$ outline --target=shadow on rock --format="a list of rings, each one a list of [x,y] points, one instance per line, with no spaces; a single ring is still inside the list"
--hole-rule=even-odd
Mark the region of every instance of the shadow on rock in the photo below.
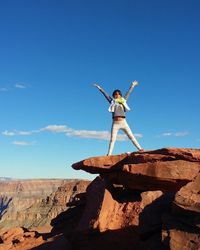
[[[70,250],[72,249],[69,243],[66,238],[62,235],[58,235],[52,238],[48,241],[40,245],[41,246],[31,248],[31,250],[48,250],[46,249],[51,250]]]

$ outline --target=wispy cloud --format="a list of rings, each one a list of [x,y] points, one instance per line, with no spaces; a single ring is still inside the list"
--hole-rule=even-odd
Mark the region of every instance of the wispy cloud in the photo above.
[[[100,131],[84,130],[72,130],[66,133],[67,136],[71,136],[85,138],[89,138],[103,140],[109,140],[110,138],[110,132],[108,131]],[[128,139],[126,135],[124,134],[118,134],[117,136],[117,140],[122,141],[124,141]],[[136,137],[142,137],[142,135],[140,134],[135,134]]]
[[[72,136],[76,137],[87,138],[103,140],[109,140],[110,138],[110,132],[108,131],[104,131],[86,130],[76,130],[72,129],[65,134],[68,136]],[[127,136],[124,134],[118,134],[117,136],[117,140],[120,141],[124,141],[128,140]],[[142,137],[142,135],[140,134],[135,134],[135,137]]]
[[[70,128],[65,125],[49,125],[45,127],[40,129],[40,131],[46,131],[56,133],[64,133],[70,131],[68,130],[72,130]]]
[[[1,133],[1,134],[5,136],[14,136],[16,134],[14,132],[10,132],[7,130],[6,130]]]
[[[142,138],[144,136],[140,133],[135,133],[134,136],[138,138]]]
[[[14,130],[16,131],[10,131],[6,130],[1,133],[1,134],[5,136],[18,136],[16,135],[25,136],[32,135],[32,134],[40,132],[38,130],[28,131],[18,131]]]
[[[109,138],[110,134],[108,131],[103,131],[85,130],[79,130],[73,129],[65,125],[49,125],[45,127],[39,130],[42,131],[46,131],[54,133],[63,133],[67,136],[72,137],[91,138],[96,139],[106,140]],[[121,136],[120,138],[122,139]]]
[[[12,144],[19,146],[30,146],[36,144],[36,141],[31,142],[23,141],[13,141]]]
[[[172,133],[170,132],[166,132],[161,135],[163,136],[172,136]]]
[[[19,131],[18,130],[17,135],[33,135],[31,134],[38,132],[36,131]]]
[[[101,131],[85,130],[78,130],[73,129],[69,130],[66,134],[66,136],[73,137],[89,138],[105,140],[108,140],[109,136],[109,132],[107,131]]]
[[[65,125],[49,125],[39,130],[42,132],[45,131],[53,133],[64,133],[66,136],[73,137],[87,138],[105,140],[109,140],[110,136],[110,132],[108,131],[104,131],[86,130],[79,130],[73,129]],[[122,135],[118,135],[118,140],[126,140],[126,136]]]
[[[7,84],[7,86],[3,85],[5,86],[0,87],[0,92],[6,92],[10,91],[9,92],[14,90],[15,89],[19,89],[23,90],[21,89],[26,89],[30,87],[30,84],[19,82],[15,84]]]
[[[73,137],[89,138],[94,139],[105,140],[109,140],[110,136],[110,132],[109,131],[105,131],[87,130],[79,130],[73,129],[65,125],[49,125],[44,128],[40,129],[42,131],[47,131],[55,133],[65,133],[66,136]],[[127,137],[128,136],[119,134],[117,137],[117,141],[118,140],[124,141],[122,140],[127,140]],[[140,134],[135,134],[136,137],[142,137],[142,135]]]
[[[17,83],[13,86],[15,86],[15,88],[22,89],[26,89],[27,87],[27,85],[23,83]]]
[[[62,133],[69,137],[75,137],[86,138],[104,140],[109,140],[110,138],[110,132],[108,131],[85,130],[79,130],[71,128],[65,125],[49,125],[45,127],[37,130],[27,131],[15,131],[17,130],[11,131],[6,130],[1,133],[1,134],[5,136],[27,136],[32,135],[36,133],[50,132],[51,133]],[[124,141],[128,139],[126,135],[124,134],[118,134],[117,139],[117,140],[122,141]],[[134,135],[136,137],[140,138],[144,136],[143,135],[139,133]]]
[[[183,137],[188,135],[190,133],[187,131],[181,131],[177,132],[165,132],[160,135],[156,136],[159,137],[171,137],[169,136],[174,137]]]
[[[187,136],[189,133],[190,132],[184,131],[182,132],[178,132],[174,133],[174,136],[179,137]]]

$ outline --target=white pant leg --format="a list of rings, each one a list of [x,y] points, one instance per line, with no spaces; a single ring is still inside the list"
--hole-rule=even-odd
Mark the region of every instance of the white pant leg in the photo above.
[[[134,136],[126,120],[124,120],[123,123],[123,127],[121,128],[126,134],[138,150],[142,149],[141,148],[141,147]]]
[[[111,155],[113,150],[117,135],[118,132],[121,127],[120,124],[122,123],[114,121],[113,121],[112,125],[111,134],[109,146],[108,153],[107,155]]]

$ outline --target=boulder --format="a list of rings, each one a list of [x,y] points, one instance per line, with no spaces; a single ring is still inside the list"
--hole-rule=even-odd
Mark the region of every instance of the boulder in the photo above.
[[[189,212],[189,211],[193,212],[200,213],[200,173],[199,173],[194,180],[189,183],[183,187],[181,188],[179,192],[177,192],[175,199],[175,204],[179,207],[183,209],[185,211]]]
[[[183,223],[189,225],[187,226],[198,227],[200,232],[200,173],[199,173],[196,178],[185,186],[180,189],[176,194],[173,204],[172,209],[172,213]]]
[[[86,204],[85,209],[83,213],[82,218],[77,229],[79,231],[94,229],[100,231],[98,232],[103,232],[107,230],[115,230],[131,226],[135,226],[138,225],[139,214],[141,210],[140,207],[140,203],[137,199],[133,202],[134,201],[128,202],[121,202],[115,199],[111,189],[112,189],[106,182],[106,180],[98,177],[88,186],[86,196]]]

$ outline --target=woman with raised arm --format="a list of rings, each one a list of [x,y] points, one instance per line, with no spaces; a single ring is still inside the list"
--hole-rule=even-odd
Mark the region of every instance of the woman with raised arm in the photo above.
[[[138,83],[137,81],[133,81],[131,85],[125,96],[123,98],[121,91],[117,89],[113,91],[112,97],[109,96],[98,84],[94,84],[94,86],[98,88],[108,101],[110,104],[109,108],[109,112],[112,112],[112,117],[113,121],[112,125],[110,142],[109,145],[108,154],[106,155],[112,155],[112,153],[114,146],[116,140],[117,134],[120,129],[124,131],[135,146],[139,151],[143,151],[143,150],[137,141],[132,132],[126,120],[125,116],[125,112],[129,111],[130,109],[127,104],[127,101],[133,89]]]

